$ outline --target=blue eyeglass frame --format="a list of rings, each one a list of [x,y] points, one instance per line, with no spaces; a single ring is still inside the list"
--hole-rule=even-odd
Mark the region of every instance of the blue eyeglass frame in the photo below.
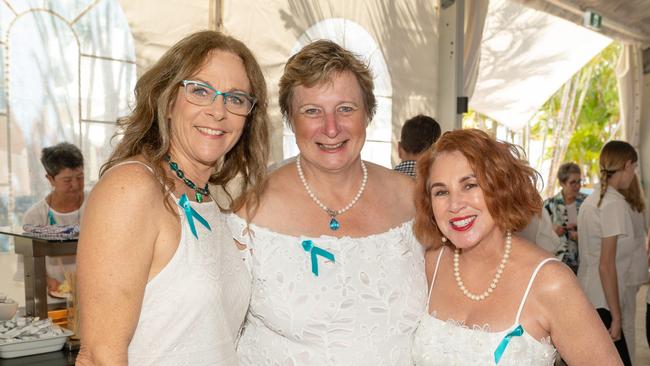
[[[195,84],[200,86],[205,87],[211,90],[215,93],[212,98],[211,105],[215,101],[218,96],[221,95],[224,97],[224,105],[226,105],[226,98],[229,96],[235,96],[247,98],[251,104],[251,108],[249,110],[244,116],[246,116],[250,114],[254,108],[258,99],[243,92],[232,93],[228,92],[222,92],[205,83],[200,81],[186,79],[181,81],[184,88],[186,88],[188,84]],[[226,108],[230,113],[238,114],[233,112]]]

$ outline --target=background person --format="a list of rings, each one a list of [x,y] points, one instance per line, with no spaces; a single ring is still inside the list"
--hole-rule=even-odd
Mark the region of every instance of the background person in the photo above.
[[[228,219],[237,241],[247,245],[252,253],[253,291],[246,324],[238,346],[240,365],[411,365],[410,342],[420,312],[427,300],[422,248],[412,235],[413,201],[413,179],[380,166],[362,161],[360,155],[366,136],[366,128],[376,109],[372,78],[367,66],[350,52],[330,41],[320,40],[306,46],[287,61],[279,87],[279,103],[283,114],[293,130],[300,153],[296,160],[271,172],[256,215],[248,217],[243,209]]]
[[[579,266],[577,217],[580,207],[587,196],[580,192],[582,180],[580,167],[576,164],[572,162],[568,162],[561,165],[557,172],[557,176],[562,190],[556,195],[544,201],[544,207],[549,214],[551,218],[555,232],[561,240],[561,246],[553,253],[572,269],[576,274]]]
[[[44,148],[41,155],[41,162],[46,172],[45,176],[52,188],[51,192],[28,209],[23,218],[23,224],[38,225],[79,225],[85,208],[84,175],[84,163],[83,156],[79,148],[72,144],[64,142],[53,146]],[[57,257],[46,257],[46,265],[48,293],[57,293],[60,285],[65,281],[65,273],[73,273],[75,269],[75,256],[59,256]],[[17,271],[14,278],[20,281],[24,280],[24,274],[23,255],[18,255]]]
[[[402,127],[401,132],[401,137],[398,143],[398,152],[399,156],[402,161],[394,167],[394,170],[408,175],[412,177],[416,177],[416,162],[423,152],[427,150],[440,137],[441,131],[440,126],[436,120],[428,116],[420,114],[406,121]]]
[[[645,225],[643,216],[644,202],[635,170],[639,156],[628,142],[613,140],[604,145],[599,158],[600,166],[600,183],[594,187],[594,193],[587,198],[581,207],[578,218],[578,225],[580,240],[580,267],[578,273],[578,278],[589,299],[598,312],[614,341],[624,363],[629,366],[634,358],[634,322],[636,303],[636,294],[641,284],[647,281],[647,261],[645,253]]]
[[[237,365],[235,346],[249,303],[251,280],[244,262],[244,253],[237,248],[226,226],[224,216],[208,191],[208,182],[225,188],[236,176],[242,177],[234,188],[246,194],[241,198],[254,197],[259,187],[254,184],[263,182],[268,151],[266,86],[260,67],[247,47],[238,40],[214,31],[204,31],[189,35],[174,45],[137,81],[135,110],[119,123],[124,135],[101,172],[101,178],[91,193],[80,236],[78,280],[82,348],[76,361],[80,365]],[[239,198],[230,204],[236,210],[243,202]]]
[[[430,284],[429,303],[414,336],[413,353],[416,366],[451,365],[553,365],[556,351],[571,365],[619,365],[620,361],[603,325],[580,289],[573,273],[557,259],[535,245],[511,234],[526,225],[532,216],[539,215],[543,203],[535,187],[538,174],[519,155],[518,150],[511,144],[497,141],[479,129],[448,131],[418,162],[415,233],[418,239],[429,247],[426,257],[427,273]],[[446,244],[442,246],[438,238],[441,233]]]

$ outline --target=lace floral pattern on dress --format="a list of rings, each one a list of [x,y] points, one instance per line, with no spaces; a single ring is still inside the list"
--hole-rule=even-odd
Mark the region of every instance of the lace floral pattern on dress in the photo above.
[[[474,325],[470,327],[460,322],[453,320],[444,321],[437,319],[435,313],[431,315],[425,314],[414,336],[413,349],[413,355],[416,366],[438,366],[496,365],[494,358],[494,352],[504,338],[516,325],[504,331],[496,332],[491,332],[489,325]],[[520,365],[541,366],[554,366],[556,351],[549,337],[545,337],[538,341],[524,331],[523,335],[511,338],[498,364],[500,366]]]
[[[242,218],[232,215],[227,220],[235,239],[248,246],[253,253],[250,265],[253,277],[253,292],[247,321],[238,348],[240,365],[412,365],[410,353],[411,338],[426,302],[427,289],[424,265],[423,249],[412,234],[412,222],[407,222],[384,233],[360,238],[323,236],[315,238],[284,235],[253,225],[248,228]],[[310,240],[316,245],[334,254],[335,262],[318,257],[319,275],[315,276],[311,269],[311,255],[302,248],[302,240]]]

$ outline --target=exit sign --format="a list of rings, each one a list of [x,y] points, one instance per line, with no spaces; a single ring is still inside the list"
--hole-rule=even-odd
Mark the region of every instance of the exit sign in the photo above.
[[[583,25],[594,30],[600,30],[602,26],[602,16],[594,11],[588,10],[584,13]]]

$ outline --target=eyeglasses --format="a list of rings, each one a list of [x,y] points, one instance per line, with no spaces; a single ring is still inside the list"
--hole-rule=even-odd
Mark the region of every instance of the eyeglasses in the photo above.
[[[582,184],[582,180],[580,179],[578,180],[573,180],[567,181],[567,184],[570,185],[580,185]]]
[[[223,98],[223,102],[227,111],[236,115],[243,116],[247,116],[255,106],[257,99],[243,92],[221,92],[202,82],[189,80],[183,80],[182,83],[184,87],[185,95],[187,101],[193,104],[201,106],[208,106],[212,104],[220,94]]]

